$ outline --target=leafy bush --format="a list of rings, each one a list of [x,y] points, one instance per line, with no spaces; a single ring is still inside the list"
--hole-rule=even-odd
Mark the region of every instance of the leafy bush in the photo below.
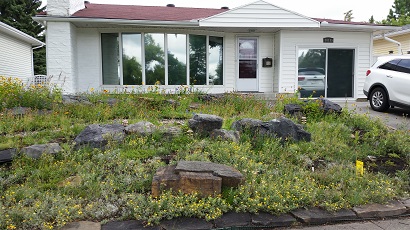
[[[8,77],[0,76],[0,101],[2,102],[0,105],[0,111],[6,108],[18,107],[19,106],[24,107],[28,107],[34,109],[51,109],[52,105],[56,102],[61,101],[61,92],[59,89],[41,85],[36,85],[26,86],[20,79]]]

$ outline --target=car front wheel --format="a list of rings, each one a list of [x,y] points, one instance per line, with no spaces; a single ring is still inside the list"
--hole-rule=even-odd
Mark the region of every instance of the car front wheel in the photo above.
[[[379,87],[377,88],[375,88],[371,93],[369,98],[370,100],[370,104],[373,110],[381,112],[386,111],[389,107],[388,98],[387,94],[385,90]]]

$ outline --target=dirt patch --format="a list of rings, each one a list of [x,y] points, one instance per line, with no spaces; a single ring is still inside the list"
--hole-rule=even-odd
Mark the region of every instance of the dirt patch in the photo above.
[[[394,175],[397,171],[401,171],[409,168],[409,164],[405,157],[395,156],[382,156],[378,157],[368,157],[368,159],[364,160],[365,169],[371,172],[376,173],[378,172],[390,175]]]

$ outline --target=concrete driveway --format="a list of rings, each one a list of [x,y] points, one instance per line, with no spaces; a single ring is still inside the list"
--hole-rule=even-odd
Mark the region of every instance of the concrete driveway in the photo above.
[[[366,114],[370,117],[374,119],[379,119],[387,125],[395,129],[406,130],[410,131],[410,110],[407,110],[399,108],[391,108],[385,112],[377,112],[372,110],[368,102],[336,102],[344,108],[348,108],[351,111],[361,114]]]

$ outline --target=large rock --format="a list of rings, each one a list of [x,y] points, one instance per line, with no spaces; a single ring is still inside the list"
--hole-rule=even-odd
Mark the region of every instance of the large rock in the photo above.
[[[237,170],[231,167],[210,162],[188,161],[180,161],[177,165],[164,167],[157,170],[152,182],[152,196],[157,197],[160,195],[163,190],[180,191],[187,194],[195,192],[204,197],[216,195],[221,193],[222,186],[232,187],[236,187],[244,181],[243,175]]]
[[[317,99],[320,101],[320,108],[326,113],[332,113],[332,112],[340,114],[342,111],[342,107],[338,104],[331,101],[325,98],[321,98]]]
[[[62,98],[62,103],[65,105],[73,104],[77,104],[92,105],[92,104],[86,96],[78,95],[63,95]]]
[[[211,173],[214,175],[222,178],[222,186],[233,187],[238,187],[244,180],[244,176],[236,169],[230,166],[215,163],[211,162],[197,161],[179,161],[175,169],[176,172],[186,172],[207,173]]]
[[[302,106],[298,104],[288,104],[284,106],[284,113],[287,114],[294,115],[298,115],[302,113],[303,112],[302,110]]]
[[[289,138],[294,140],[297,141],[311,141],[311,134],[304,130],[302,126],[294,123],[293,121],[284,117],[280,117],[282,118],[272,120],[264,124],[264,128],[265,126],[268,130],[268,134],[281,138],[284,140]]]
[[[1,150],[0,153],[0,163],[4,163],[11,162],[16,155],[17,150],[14,147],[13,149],[9,149]]]
[[[223,119],[220,117],[215,115],[203,114],[195,114],[193,118],[188,121],[188,124],[191,129],[196,133],[203,136],[209,136],[211,131],[215,129],[219,129],[222,127]]]
[[[215,129],[210,133],[210,137],[213,139],[219,140],[228,141],[238,142],[240,137],[239,132],[237,131],[221,129]]]
[[[123,125],[119,124],[111,124],[105,125],[93,124],[86,127],[74,140],[75,146],[75,150],[83,146],[89,146],[93,148],[103,148],[111,141],[120,142],[125,138],[125,134]]]
[[[148,136],[153,134],[157,129],[157,127],[153,124],[149,122],[145,121],[142,121],[140,122],[126,126],[125,129],[124,128],[126,134],[136,134],[140,136]]]
[[[34,159],[38,159],[44,154],[50,154],[54,155],[62,151],[62,149],[58,143],[50,143],[46,144],[34,145],[26,147],[25,147],[21,149],[21,153],[22,153],[29,157]]]
[[[296,124],[291,120],[284,117],[280,117],[282,118],[272,120],[268,122],[263,122],[259,120],[246,118],[237,121],[232,124],[232,128],[242,133],[249,133],[255,136],[267,136],[280,138],[283,140],[288,139],[292,139],[298,141],[311,141],[311,134],[305,131],[301,125]]]
[[[231,128],[242,133],[248,133],[262,135],[268,134],[268,130],[264,126],[264,122],[260,120],[256,119],[249,118],[246,118],[233,122]]]

